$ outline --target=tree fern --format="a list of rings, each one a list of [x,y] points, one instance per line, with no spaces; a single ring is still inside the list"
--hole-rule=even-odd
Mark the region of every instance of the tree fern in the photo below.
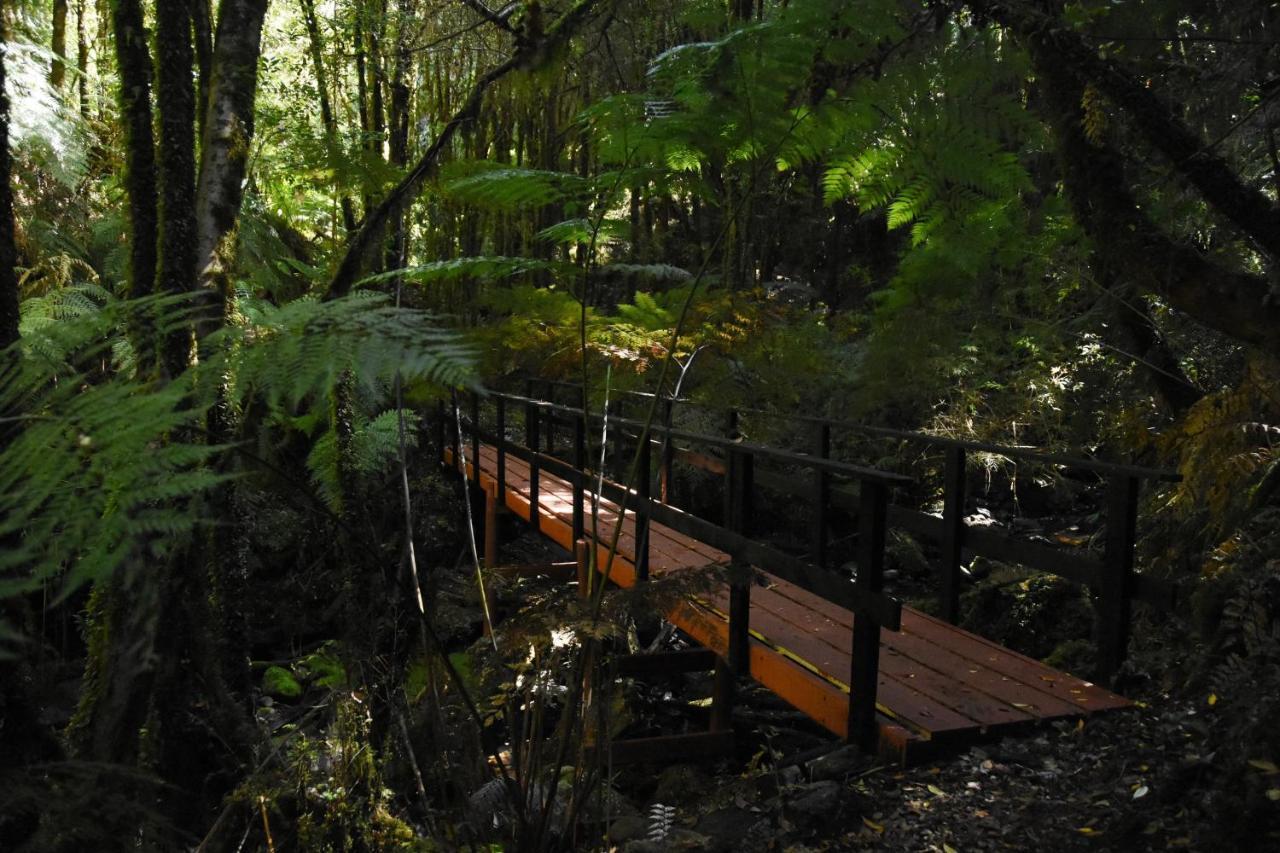
[[[363,293],[326,303],[306,298],[280,307],[248,299],[237,321],[202,342],[207,356],[187,374],[160,386],[112,368],[110,360],[136,316],[149,316],[159,330],[189,320],[191,301],[167,296],[138,301],[99,299],[94,310],[64,312],[48,323],[37,320],[54,313],[48,302],[29,301],[23,359],[10,361],[0,380],[0,411],[23,413],[20,420],[5,425],[13,436],[0,453],[0,538],[16,538],[18,545],[0,554],[0,598],[59,579],[63,594],[129,567],[138,570],[180,546],[202,521],[201,498],[228,478],[209,462],[226,448],[209,446],[203,439],[203,421],[224,390],[233,406],[265,405],[274,416],[260,421],[270,427],[307,410],[324,412],[338,378],[349,370],[369,400],[384,399],[397,371],[408,381],[457,385],[473,383],[473,350],[458,332],[445,328],[425,312],[394,308],[383,294]],[[367,472],[385,464],[397,442],[395,412],[384,412],[362,424],[355,441],[357,465]]]

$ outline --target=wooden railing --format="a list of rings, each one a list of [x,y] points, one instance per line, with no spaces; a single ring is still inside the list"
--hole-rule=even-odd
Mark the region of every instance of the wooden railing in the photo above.
[[[937,542],[939,554],[936,564],[939,614],[954,625],[958,618],[965,553],[1018,564],[1090,587],[1096,594],[1097,632],[1097,681],[1111,683],[1127,655],[1133,602],[1142,602],[1165,612],[1174,609],[1177,589],[1172,585],[1134,572],[1139,496],[1143,482],[1175,482],[1181,477],[1174,471],[1069,456],[1030,448],[971,441],[861,424],[850,421],[742,408],[717,412],[730,433],[745,415],[783,420],[802,426],[797,432],[809,435],[811,451],[805,458],[830,459],[833,434],[839,431],[911,443],[943,453],[943,507],[941,516],[919,511],[914,506],[890,502],[887,508],[887,525]],[[1102,507],[1105,523],[1102,556],[1078,553],[965,523],[969,495],[966,468],[970,453],[998,454],[1018,462],[1029,462],[1091,473],[1104,482]],[[830,471],[820,466],[811,467],[807,479],[742,469],[731,448],[740,445],[729,439],[721,440],[719,458],[678,446],[674,440],[682,438],[681,430],[665,428],[674,422],[675,406],[717,411],[686,400],[663,396],[658,400],[663,426],[653,431],[667,438],[661,445],[660,485],[664,499],[669,492],[674,460],[726,478],[726,517],[731,517],[729,502],[744,500],[735,494],[743,478],[773,491],[807,501],[813,510],[807,563],[821,568],[829,564],[829,507],[835,507],[856,518],[861,514],[859,496],[832,483]],[[532,398],[539,387],[552,400],[558,391],[582,399],[581,386],[572,383],[531,379],[525,384]],[[616,394],[610,409],[621,412],[627,397],[648,406],[654,400],[651,393]]]
[[[761,567],[854,612],[848,738],[873,750],[879,735],[876,706],[881,629],[900,630],[902,604],[882,591],[890,490],[911,484],[907,477],[816,455],[804,454],[656,425],[610,413],[607,438],[617,454],[636,459],[637,481],[629,487],[600,478],[600,496],[635,514],[635,569],[638,583],[649,579],[649,523],[656,521],[730,555],[729,667],[738,674],[747,674],[752,566]],[[539,475],[543,470],[568,482],[573,490],[572,539],[582,543],[586,530],[584,511],[589,479],[595,480],[588,429],[594,435],[606,414],[584,413],[583,407],[491,391],[482,395],[471,393],[451,412],[442,401],[435,417],[436,443],[444,463],[444,447],[453,446],[453,458],[479,461],[482,442],[496,450],[496,494],[506,495],[508,456],[520,458],[530,466],[530,524],[538,526]],[[854,581],[757,540],[750,535],[755,484],[762,466],[771,465],[807,469],[821,481],[856,483],[859,533]],[[675,440],[720,452],[725,464],[726,514],[721,525],[653,499],[654,449],[661,453],[658,469],[669,483]],[[566,432],[570,443],[558,456],[556,432]],[[471,465],[472,476],[479,480],[480,464]],[[511,439],[523,432],[523,443]]]

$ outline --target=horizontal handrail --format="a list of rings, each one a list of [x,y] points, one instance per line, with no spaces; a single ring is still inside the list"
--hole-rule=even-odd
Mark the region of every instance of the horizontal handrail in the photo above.
[[[681,439],[728,450],[747,453],[787,464],[806,466],[814,470],[858,480],[878,482],[888,486],[907,486],[914,482],[913,478],[895,473],[797,452],[781,450],[764,445],[737,441],[721,436],[715,436],[667,427],[659,424],[649,424],[649,431],[653,434]],[[484,392],[490,397],[500,397],[508,401],[537,407],[546,411],[568,414],[581,419],[583,409],[511,393],[491,391]],[[643,421],[610,415],[608,423],[640,429],[646,427]],[[588,419],[594,423],[602,422],[604,416],[587,412]]]
[[[940,448],[957,448],[1063,467],[1077,468],[1101,474],[1113,474],[1163,482],[1179,482],[1183,477],[1175,470],[1072,456],[1036,448],[954,438],[915,431],[874,426],[847,420],[785,413],[750,407],[737,407],[732,410],[740,413],[810,424],[819,424],[878,437],[893,438],[921,443]],[[688,398],[638,391],[615,392],[651,399],[656,396],[661,400],[716,412],[716,407],[694,401]],[[535,381],[558,386],[580,389],[582,384],[567,381],[539,379]]]

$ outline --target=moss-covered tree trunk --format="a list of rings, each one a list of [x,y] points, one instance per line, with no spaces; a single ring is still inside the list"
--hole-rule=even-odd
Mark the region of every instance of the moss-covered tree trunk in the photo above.
[[[254,130],[254,110],[262,27],[268,0],[223,0],[218,20],[196,195],[196,235],[198,284],[205,302],[198,324],[199,339],[222,325],[231,294],[230,272],[234,257],[236,227],[243,196],[243,187]]]
[[[157,265],[157,244],[158,224],[155,149],[151,103],[152,68],[142,8],[139,0],[113,0],[112,20],[119,77],[119,104],[124,141],[125,185],[128,198],[130,227],[130,263],[128,293],[134,298],[153,294]],[[158,366],[158,356],[149,325],[139,324],[135,331],[134,342],[141,371],[146,373],[154,372]]]
[[[199,138],[203,138],[207,113],[208,97],[212,78],[213,42],[212,12],[209,0],[192,0],[191,17],[197,66],[197,117]]]
[[[194,290],[196,266],[195,161],[195,123],[196,107],[192,73],[194,57],[191,6],[198,0],[156,0],[156,101],[159,117],[158,175],[159,179],[159,256],[156,285],[161,292],[184,295]],[[178,329],[168,335],[163,343],[163,367],[169,377],[177,376],[189,365],[191,357],[191,335],[184,329]]]

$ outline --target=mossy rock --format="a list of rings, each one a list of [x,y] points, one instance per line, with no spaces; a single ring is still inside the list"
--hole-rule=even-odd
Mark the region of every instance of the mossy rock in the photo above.
[[[1069,581],[1048,575],[1035,575],[1025,579],[1002,583],[1006,573],[996,571],[990,580],[966,592],[962,600],[962,617],[961,626],[1028,656],[1043,660],[1063,644],[1075,640],[1088,640],[1093,634],[1093,610],[1086,591]]]
[[[267,668],[262,677],[262,687],[265,692],[277,698],[293,699],[299,697],[303,691],[302,685],[293,675],[290,671],[282,667],[273,665]]]

